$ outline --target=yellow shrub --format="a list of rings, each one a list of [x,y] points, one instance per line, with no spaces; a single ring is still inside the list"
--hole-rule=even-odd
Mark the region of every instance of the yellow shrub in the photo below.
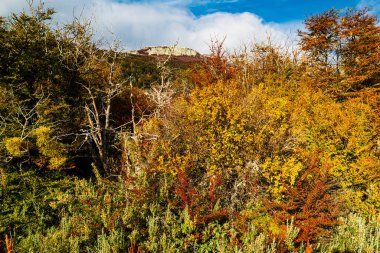
[[[14,157],[21,157],[25,154],[26,150],[24,141],[21,138],[17,137],[13,137],[11,138],[7,138],[4,140],[6,149],[9,153],[11,155]]]
[[[68,159],[66,155],[66,150],[64,144],[60,143],[53,137],[52,138],[53,130],[49,127],[40,127],[34,131],[36,138],[36,144],[42,157],[42,160],[47,160],[47,167],[50,169],[61,169],[65,166]]]

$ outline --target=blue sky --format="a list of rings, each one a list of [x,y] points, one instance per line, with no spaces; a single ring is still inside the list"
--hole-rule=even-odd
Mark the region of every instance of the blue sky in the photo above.
[[[360,1],[356,0],[235,0],[229,1],[208,1],[203,4],[199,1],[195,1],[189,5],[191,11],[196,15],[202,15],[218,11],[231,13],[248,12],[254,13],[261,17],[266,21],[271,22],[287,22],[293,20],[302,20],[307,16],[327,10],[333,7],[338,9],[350,7],[356,7]]]
[[[167,45],[172,45],[176,44],[183,47],[189,47],[207,54],[211,39],[225,39],[225,47],[230,50],[239,50],[242,46],[265,41],[270,37],[273,43],[295,43],[297,30],[303,28],[303,20],[309,16],[329,9],[333,7],[338,9],[347,8],[358,8],[366,6],[371,6],[376,14],[380,14],[380,0],[213,0],[78,0],[44,0],[46,6],[54,8],[57,12],[54,21],[60,23],[64,23],[79,15],[83,18],[92,19],[97,36],[109,41],[115,37],[121,41],[123,47],[128,50],[138,49],[146,46]],[[28,8],[26,0],[0,0],[0,16],[7,16],[13,13]]]

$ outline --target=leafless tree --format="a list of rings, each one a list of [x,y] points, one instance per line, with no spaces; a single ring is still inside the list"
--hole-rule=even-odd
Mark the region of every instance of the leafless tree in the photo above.
[[[174,49],[177,45],[175,44],[174,46],[170,47],[171,51],[170,51],[169,55],[165,56],[164,58],[158,59],[156,66],[160,74],[160,78],[159,82],[152,85],[151,89],[147,91],[147,94],[155,105],[154,114],[159,117],[162,111],[169,104],[173,97],[174,93],[172,86],[171,80],[170,78],[172,71],[168,64],[172,58]]]
[[[66,32],[61,40],[60,52],[63,57],[63,63],[69,70],[77,72],[81,76],[81,80],[76,83],[83,88],[83,93],[85,97],[83,106],[85,117],[85,121],[79,135],[84,136],[83,140],[88,142],[97,168],[103,176],[107,175],[112,172],[113,168],[112,157],[109,153],[110,148],[117,133],[121,126],[116,126],[112,124],[112,103],[116,96],[120,95],[129,80],[123,76],[120,67],[120,62],[125,55],[119,44],[115,41],[106,47],[99,42],[95,43],[92,36],[91,22],[81,22],[75,19],[74,22],[66,27]],[[65,46],[71,47],[67,51]]]

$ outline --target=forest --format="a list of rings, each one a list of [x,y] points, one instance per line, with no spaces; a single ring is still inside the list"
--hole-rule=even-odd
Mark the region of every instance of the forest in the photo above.
[[[276,44],[271,41],[250,44],[233,53],[223,48],[223,40],[214,39],[210,43],[210,54],[195,62],[178,62],[169,56],[152,58],[136,57],[123,50],[118,42],[107,43],[97,38],[90,21],[74,18],[71,22],[57,26],[54,22],[55,10],[41,6],[0,19],[0,252],[130,252],[307,252],[351,252],[380,253],[380,28],[378,18],[368,9],[329,10],[309,17],[304,21],[304,29],[298,32],[297,47]]]

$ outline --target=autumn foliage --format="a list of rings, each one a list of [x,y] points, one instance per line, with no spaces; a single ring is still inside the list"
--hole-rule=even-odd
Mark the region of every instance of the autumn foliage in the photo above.
[[[271,42],[254,43],[232,55],[223,46],[223,41],[212,41],[209,55],[205,55],[199,63],[181,64],[170,58],[146,59],[133,57],[113,46],[109,48],[95,43],[88,25],[77,20],[59,29],[48,23],[54,12],[41,7],[30,15],[22,13],[0,21],[0,200],[0,251],[9,252],[326,252],[379,252],[380,174],[380,92],[380,31],[377,18],[366,9],[338,10],[334,9],[306,18],[304,30],[299,32],[301,51]]]

